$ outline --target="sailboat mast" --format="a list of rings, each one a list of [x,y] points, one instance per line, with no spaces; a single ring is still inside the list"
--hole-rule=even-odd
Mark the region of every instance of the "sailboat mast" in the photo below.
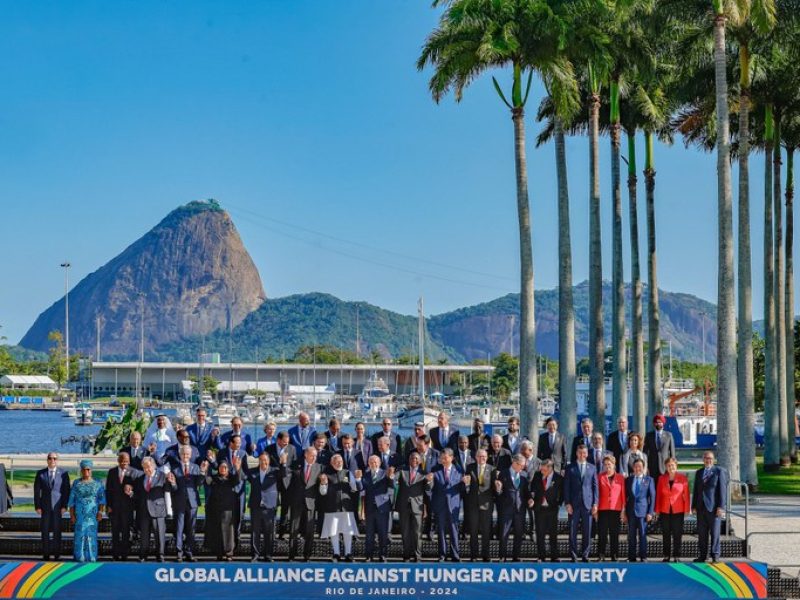
[[[418,303],[418,335],[419,361],[419,393],[420,401],[424,406],[425,398],[424,357],[424,310],[423,299],[421,296]]]

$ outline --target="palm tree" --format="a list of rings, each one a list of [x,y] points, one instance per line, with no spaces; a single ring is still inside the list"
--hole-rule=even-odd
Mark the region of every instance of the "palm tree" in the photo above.
[[[513,124],[516,180],[516,195],[520,243],[520,314],[520,412],[522,432],[530,438],[538,435],[538,414],[535,352],[534,280],[530,209],[528,191],[524,115],[534,70],[544,74],[549,78],[567,83],[573,78],[571,64],[559,53],[560,43],[555,15],[544,0],[436,0],[433,5],[445,7],[437,28],[426,39],[417,66],[421,70],[430,64],[435,69],[428,86],[436,103],[452,90],[457,101],[461,100],[465,88],[484,71],[511,67],[512,81],[510,101],[495,78],[493,83],[502,101],[510,110]]]
[[[787,420],[790,424],[789,431],[789,456],[792,462],[797,462],[797,450],[793,428],[795,408],[795,402],[794,327],[795,323],[794,310],[793,244],[793,207],[794,185],[794,152],[800,144],[800,117],[796,112],[791,118],[787,118],[784,128],[784,140],[787,158],[786,181],[785,191],[786,221],[785,254],[786,258],[785,273],[785,343],[787,351],[786,387],[787,403]]]

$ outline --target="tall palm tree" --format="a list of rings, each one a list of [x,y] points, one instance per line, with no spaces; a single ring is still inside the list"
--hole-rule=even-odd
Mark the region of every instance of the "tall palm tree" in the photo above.
[[[500,98],[510,111],[513,124],[514,140],[516,194],[520,247],[520,412],[522,432],[530,438],[538,435],[538,407],[535,351],[534,280],[531,222],[528,190],[524,116],[534,70],[567,84],[573,77],[571,63],[560,55],[559,24],[554,22],[555,15],[544,0],[436,0],[433,5],[445,7],[438,26],[426,39],[416,66],[421,70],[430,64],[435,68],[428,87],[437,103],[452,89],[456,101],[460,101],[465,88],[482,73],[492,69],[510,67],[512,79],[510,99],[507,98],[497,80],[492,80]]]
[[[786,263],[785,268],[785,343],[787,351],[787,363],[785,384],[787,400],[787,420],[790,425],[789,430],[789,457],[792,462],[797,462],[797,449],[793,430],[795,406],[795,402],[794,327],[795,323],[794,308],[793,246],[793,208],[794,186],[794,154],[800,142],[800,121],[796,114],[793,118],[787,119],[784,128],[784,140],[787,160],[785,194],[786,227],[785,246]]]
[[[730,149],[726,41],[726,14],[724,0],[712,0],[714,12],[714,36],[715,94],[717,140],[718,266],[717,337],[717,431],[720,464],[727,469],[733,478],[740,479],[736,357],[736,311],[734,293],[734,277],[733,218],[730,158]]]

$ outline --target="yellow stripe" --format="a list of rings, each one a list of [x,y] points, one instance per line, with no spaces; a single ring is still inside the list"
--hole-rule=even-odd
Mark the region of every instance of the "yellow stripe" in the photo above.
[[[60,563],[54,562],[52,563],[46,563],[29,575],[17,594],[17,597],[22,598],[31,598],[39,585],[51,572],[59,567]]]
[[[723,563],[718,563],[712,565],[718,572],[724,576],[736,591],[738,598],[753,598],[752,593],[747,585],[741,577],[727,565]]]

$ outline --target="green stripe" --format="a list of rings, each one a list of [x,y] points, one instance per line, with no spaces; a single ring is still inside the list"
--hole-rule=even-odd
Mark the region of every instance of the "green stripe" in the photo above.
[[[45,598],[50,598],[59,590],[69,584],[91,573],[101,567],[102,563],[88,563],[82,565],[68,573],[60,577],[48,585],[47,589],[43,591],[40,597]]]
[[[74,563],[61,563],[57,568],[50,572],[47,576],[37,587],[32,597],[37,598],[43,597],[43,594],[47,587],[53,583],[57,579],[71,570],[76,566]]]
[[[731,597],[719,583],[714,578],[710,578],[702,572],[693,568],[687,564],[670,564],[673,568],[683,575],[709,588],[719,597]]]

